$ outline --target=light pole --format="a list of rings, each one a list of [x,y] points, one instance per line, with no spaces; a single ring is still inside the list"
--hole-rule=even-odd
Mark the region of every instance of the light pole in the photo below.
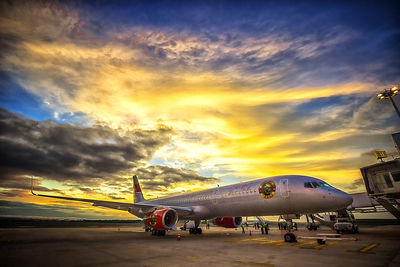
[[[393,101],[392,97],[396,96],[399,92],[398,86],[396,86],[389,89],[385,89],[376,96],[380,99],[389,99],[391,102],[396,112],[400,119],[400,112],[394,101]]]

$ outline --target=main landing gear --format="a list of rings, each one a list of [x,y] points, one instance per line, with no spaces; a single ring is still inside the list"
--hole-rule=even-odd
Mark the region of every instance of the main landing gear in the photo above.
[[[189,231],[190,234],[202,234],[202,229],[200,228],[190,228]]]
[[[165,236],[166,232],[166,230],[157,230],[153,229],[152,231],[152,235],[155,236]]]
[[[194,224],[195,227],[194,228],[190,228],[189,231],[190,234],[197,234],[201,235],[202,233],[202,229],[198,227],[200,224],[200,220],[195,220],[194,222],[195,226]]]

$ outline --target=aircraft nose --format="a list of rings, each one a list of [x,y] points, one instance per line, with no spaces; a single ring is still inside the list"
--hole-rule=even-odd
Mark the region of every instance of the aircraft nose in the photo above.
[[[338,190],[335,193],[335,198],[337,202],[337,204],[344,208],[352,204],[353,200],[352,196],[342,191]]]

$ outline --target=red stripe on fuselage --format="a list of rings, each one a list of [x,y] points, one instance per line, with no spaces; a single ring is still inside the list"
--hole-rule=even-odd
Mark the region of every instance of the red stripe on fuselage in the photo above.
[[[134,186],[135,188],[135,192],[141,192],[141,189],[139,184],[135,184]]]

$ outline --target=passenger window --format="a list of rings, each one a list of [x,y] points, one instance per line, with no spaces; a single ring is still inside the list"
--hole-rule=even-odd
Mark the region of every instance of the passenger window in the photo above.
[[[304,182],[304,187],[307,188],[313,188],[313,187],[310,182],[306,182],[305,184]]]

